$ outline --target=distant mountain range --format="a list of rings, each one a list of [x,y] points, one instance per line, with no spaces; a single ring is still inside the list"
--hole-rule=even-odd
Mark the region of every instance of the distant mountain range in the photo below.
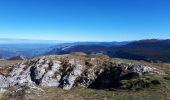
[[[93,54],[100,53],[105,54],[111,57],[123,58],[130,59],[141,60],[159,62],[170,62],[170,39],[168,40],[161,40],[153,39],[150,39],[146,40],[133,41],[115,42],[80,42],[58,43],[54,43],[42,42],[40,45],[38,42],[32,43],[25,43],[5,44],[1,44],[0,42],[0,59],[9,59],[16,56],[22,56],[26,58],[31,58],[37,56],[48,55],[59,54],[57,55],[64,54],[68,54],[74,52],[83,52],[89,54]]]
[[[142,40],[138,41],[128,42],[122,45],[103,45],[101,42],[101,45],[92,44],[88,45],[82,45],[68,46],[61,48],[55,48],[49,52],[47,52],[47,55],[52,54],[67,54],[73,52],[84,52],[88,54],[95,53],[101,53],[111,56],[109,57],[114,57],[130,59],[141,60],[149,61],[160,62],[158,61],[166,62],[170,62],[170,40],[163,40],[152,39],[148,40]]]
[[[53,51],[55,49],[61,49],[67,48],[71,46],[86,45],[91,45],[106,46],[111,47],[109,46],[120,45],[124,45],[128,43],[129,42],[69,42],[59,41],[37,40],[20,39],[0,39],[0,59],[8,59],[12,58],[16,56],[23,56],[27,58],[31,58],[36,56],[40,56],[46,54],[49,52]]]

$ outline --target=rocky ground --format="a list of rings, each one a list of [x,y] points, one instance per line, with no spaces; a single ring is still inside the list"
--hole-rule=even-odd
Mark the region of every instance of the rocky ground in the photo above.
[[[16,64],[10,66],[2,67],[0,73],[1,73],[0,78],[0,85],[2,97],[4,99],[16,98],[17,99],[24,99],[31,100],[30,96],[34,100],[37,96],[41,99],[39,100],[46,99],[49,97],[53,98],[50,100],[55,100],[55,98],[63,99],[66,100],[70,100],[66,97],[72,98],[70,99],[85,100],[90,98],[97,99],[112,100],[113,98],[120,97],[129,99],[133,99],[134,96],[131,94],[136,94],[141,93],[145,91],[145,95],[149,96],[150,94],[154,99],[154,94],[160,94],[160,99],[165,99],[169,98],[170,88],[169,66],[165,66],[169,64],[160,64],[134,61],[119,59],[112,59],[107,56],[103,55],[87,55],[83,53],[74,53],[67,55],[56,55],[39,57]],[[139,92],[133,92],[137,90]]]

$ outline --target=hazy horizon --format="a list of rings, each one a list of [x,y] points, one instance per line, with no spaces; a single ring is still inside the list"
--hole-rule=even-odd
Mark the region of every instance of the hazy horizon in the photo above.
[[[96,40],[90,41],[74,41],[60,40],[51,40],[49,39],[45,40],[41,39],[43,40],[39,39],[29,39],[21,38],[23,39],[19,38],[0,38],[0,43],[6,42],[17,41],[23,41],[28,42],[26,41],[35,42],[40,42],[38,41],[42,42],[41,41],[45,43],[45,42],[49,42],[54,43],[54,42],[58,43],[56,42],[61,43],[66,43],[79,42],[123,42],[134,41],[147,40],[154,40],[152,39],[157,40],[170,40],[168,38],[166,39],[158,39],[154,38],[146,39],[132,40],[122,41],[124,40],[120,41],[113,41],[115,40],[111,41],[94,41]]]

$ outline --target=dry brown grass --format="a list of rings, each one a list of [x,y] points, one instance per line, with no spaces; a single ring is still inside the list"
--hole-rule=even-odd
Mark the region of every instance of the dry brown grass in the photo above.
[[[16,91],[16,89],[18,90],[18,88],[10,89],[10,91],[8,91],[2,96],[3,98],[1,99],[0,97],[0,100],[168,100],[170,99],[170,94],[169,96],[170,91],[162,89],[158,88],[160,87],[138,91],[126,90],[122,90],[116,89],[112,91],[104,90],[98,90],[83,88],[74,88],[70,90],[64,90],[60,88],[54,87],[49,87],[47,88],[43,88],[44,91],[42,91],[26,89],[23,88],[20,90],[16,92],[12,92],[12,91]]]
[[[8,73],[12,66],[10,65],[15,65],[15,64],[23,62],[22,60],[13,60],[9,61],[0,61],[0,74],[4,74],[4,75]]]
[[[8,61],[6,60],[4,61],[0,61],[0,67],[4,67],[16,64],[17,63],[19,63],[23,61],[21,60],[12,60]]]

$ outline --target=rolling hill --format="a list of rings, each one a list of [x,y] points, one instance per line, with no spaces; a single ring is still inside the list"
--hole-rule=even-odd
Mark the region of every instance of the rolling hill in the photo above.
[[[158,61],[166,62],[170,62],[170,40],[163,40],[152,39],[148,40],[142,40],[138,41],[130,42],[124,45],[89,45],[85,45],[67,46],[59,48],[55,48],[52,50],[46,53],[47,54],[67,54],[73,52],[84,52],[88,54],[95,53],[101,53],[106,54],[111,57],[125,58],[128,59],[142,60],[149,61],[160,62]]]
[[[142,60],[151,61],[155,61],[155,62],[159,61],[166,62],[170,62],[170,40],[159,40],[154,39],[150,40],[142,40],[135,42],[133,42],[123,46],[121,46],[117,48],[116,49],[111,47],[110,50],[111,48],[111,53],[112,53],[112,49],[114,51],[113,54],[112,54],[108,54],[113,57],[125,58],[130,59]]]

